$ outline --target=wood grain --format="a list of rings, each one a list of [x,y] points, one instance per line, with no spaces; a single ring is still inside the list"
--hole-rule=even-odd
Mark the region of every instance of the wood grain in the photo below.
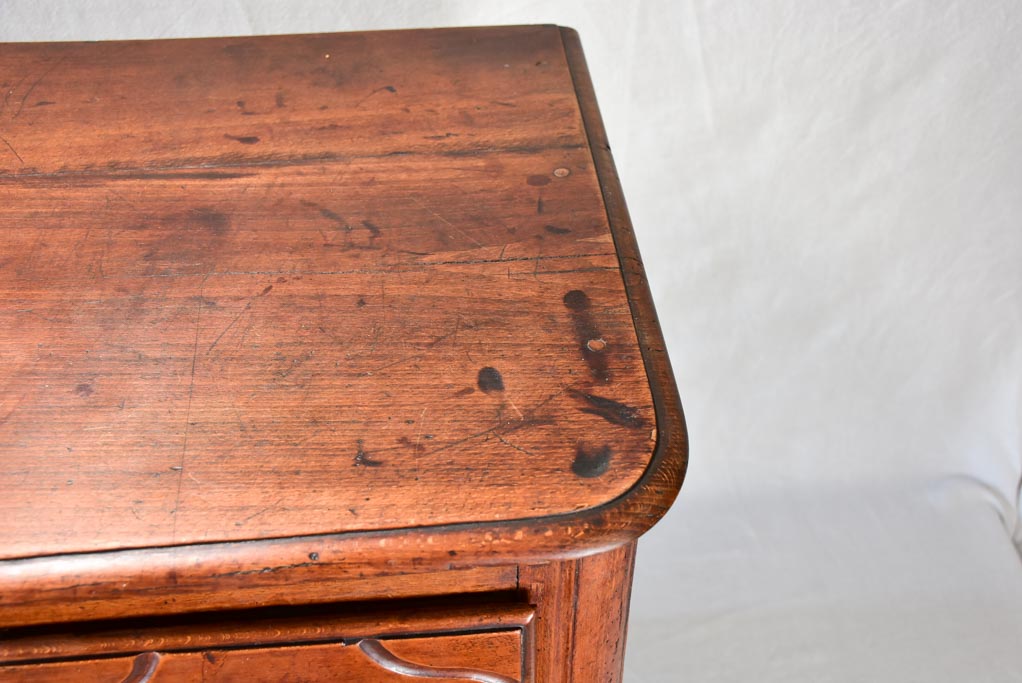
[[[140,650],[65,635],[95,631],[88,619],[215,619],[214,611],[294,605],[308,611],[275,645],[298,642],[316,604],[433,595],[462,610],[469,593],[519,589],[518,599],[535,607],[516,670],[542,681],[619,680],[635,539],[663,515],[679,490],[688,456],[682,409],[577,34],[556,26],[186,41],[0,46],[0,320],[0,614],[0,627],[15,628],[25,653],[76,642],[80,657],[103,650],[122,681]],[[187,629],[178,635],[217,649],[217,630]],[[185,652],[175,652],[183,676],[201,675]]]
[[[554,28],[389,36],[278,38],[244,44],[234,40],[6,47],[0,51],[3,73],[28,75],[9,100],[3,134],[26,162],[0,175],[0,330],[1,474],[7,494],[0,503],[0,554],[12,557],[542,517],[598,506],[630,489],[649,463],[655,420],[650,392],[569,70]]]
[[[627,621],[636,545],[632,542],[604,552],[572,560],[522,566],[520,570],[521,589],[537,607],[534,623],[536,648],[536,679],[545,683],[570,683],[584,681],[620,681],[623,674]]]

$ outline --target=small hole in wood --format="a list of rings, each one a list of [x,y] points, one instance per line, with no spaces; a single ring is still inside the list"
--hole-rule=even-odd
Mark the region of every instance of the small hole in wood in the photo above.
[[[559,167],[554,170],[552,174],[556,177],[561,178],[567,177],[570,173],[570,169],[563,167]]]
[[[603,339],[590,339],[586,344],[587,348],[591,351],[597,352],[605,349],[607,344]]]

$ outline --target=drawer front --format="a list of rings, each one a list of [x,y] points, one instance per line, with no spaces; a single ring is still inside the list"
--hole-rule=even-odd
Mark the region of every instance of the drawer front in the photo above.
[[[521,628],[494,632],[385,639],[367,639],[348,644],[341,642],[260,648],[215,649],[188,652],[144,653],[135,657],[118,657],[0,667],[0,680],[4,683],[53,683],[71,681],[106,683],[180,683],[196,681],[224,683],[280,683],[284,681],[300,681],[306,683],[409,683],[417,679],[444,682],[518,683],[523,680],[523,646]]]

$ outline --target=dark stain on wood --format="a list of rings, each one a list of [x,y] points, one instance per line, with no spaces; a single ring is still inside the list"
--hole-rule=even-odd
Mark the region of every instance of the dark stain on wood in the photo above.
[[[578,312],[590,310],[591,304],[590,299],[584,291],[578,290],[571,290],[564,295],[563,300],[564,305],[573,311]]]
[[[544,226],[544,230],[549,233],[559,235],[569,234],[571,230],[567,228],[563,228],[555,225],[548,224]]]
[[[125,227],[138,233],[133,241],[140,260],[146,264],[143,272],[146,276],[207,273],[213,268],[224,243],[231,231],[232,223],[230,216],[208,207],[199,207],[184,212],[146,216],[144,223]]]
[[[397,439],[397,442],[402,446],[413,449],[415,452],[420,453],[425,451],[425,446],[419,443],[413,442],[410,438],[406,436],[402,436]]]
[[[535,174],[528,176],[526,181],[528,185],[535,186],[544,186],[550,183],[551,181],[550,177],[545,175]]]
[[[601,417],[611,423],[633,429],[645,428],[648,424],[638,409],[611,399],[594,395],[574,389],[567,389],[570,394],[586,402],[589,405],[580,411]]]
[[[372,240],[378,238],[381,234],[379,227],[367,220],[362,220],[361,222],[364,227],[370,232],[370,239]]]
[[[218,301],[205,296],[195,295],[190,297],[188,300],[207,308],[215,308],[219,307]]]
[[[353,464],[356,467],[378,467],[383,465],[383,462],[378,460],[373,459],[365,449],[363,440],[359,439],[357,442],[357,449]]]
[[[318,207],[320,215],[336,223],[350,232],[351,229],[340,215],[330,209],[323,207]],[[317,205],[311,203],[307,203],[308,205],[317,206]]]
[[[202,207],[191,210],[190,217],[215,235],[220,236],[224,235],[230,228],[230,218],[226,215],[210,208]]]
[[[84,398],[91,396],[94,392],[92,385],[88,383],[79,383],[74,389],[75,394]]]
[[[588,478],[596,478],[607,472],[609,468],[612,456],[611,448],[607,444],[595,449],[590,449],[580,442],[577,447],[576,455],[570,470],[579,477]]]
[[[505,387],[501,373],[495,368],[487,366],[480,369],[478,373],[477,382],[479,389],[485,393],[498,392],[504,391]]]
[[[466,387],[453,394],[458,397],[469,395],[475,392],[475,389],[472,387]]]
[[[228,134],[224,134],[225,138],[238,142],[245,145],[252,145],[260,142],[260,138],[256,136],[236,136]]]
[[[571,290],[564,295],[563,302],[571,313],[574,330],[579,343],[580,353],[587,364],[594,379],[603,383],[609,383],[611,379],[606,356],[602,351],[605,346],[597,348],[589,343],[593,340],[598,340],[602,338],[592,314],[592,304],[587,294],[581,290]]]

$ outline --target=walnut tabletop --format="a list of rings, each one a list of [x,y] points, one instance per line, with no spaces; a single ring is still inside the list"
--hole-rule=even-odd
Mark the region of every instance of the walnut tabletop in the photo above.
[[[64,600],[88,580],[97,596],[112,594],[119,578],[165,577],[196,587],[228,567],[242,577],[322,563],[361,572],[396,561],[440,568],[512,557],[571,557],[634,538],[664,513],[678,491],[685,462],[685,425],[577,38],[571,30],[536,26],[266,37],[0,46],[0,556],[0,601]]]

